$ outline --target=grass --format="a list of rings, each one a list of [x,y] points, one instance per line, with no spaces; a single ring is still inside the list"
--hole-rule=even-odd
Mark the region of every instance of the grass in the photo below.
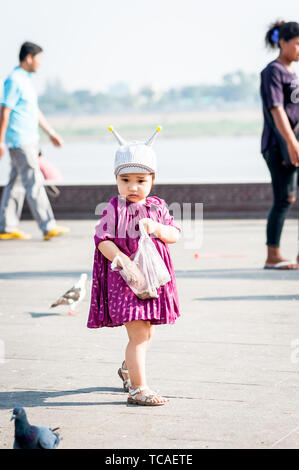
[[[262,117],[258,110],[250,111],[243,111],[196,112],[182,113],[148,113],[113,115],[51,116],[49,118],[50,122],[61,135],[69,140],[76,139],[109,139],[110,134],[107,129],[108,125],[113,124],[117,131],[127,139],[143,139],[152,134],[157,125],[162,125],[163,129],[161,136],[163,138],[185,138],[203,136],[240,136],[259,135],[262,130]]]
[[[165,138],[170,138],[208,136],[240,136],[257,135],[261,133],[261,125],[258,121],[239,122],[223,120],[224,121],[212,122],[190,123],[171,123],[163,127],[163,132],[162,136]],[[60,126],[55,128],[62,136],[70,138],[105,138],[109,135],[106,127],[64,127]],[[117,128],[118,132],[128,138],[144,138],[152,133],[156,126],[154,123],[147,125],[142,124],[140,125],[136,124],[120,125]]]

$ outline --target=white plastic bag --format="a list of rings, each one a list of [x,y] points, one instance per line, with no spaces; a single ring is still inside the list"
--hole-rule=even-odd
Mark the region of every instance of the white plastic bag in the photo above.
[[[119,260],[122,268],[119,272],[122,277],[137,296],[142,299],[158,298],[157,289],[171,280],[170,275],[166,266],[155,246],[155,245],[147,233],[143,224],[144,223],[139,222],[139,227],[141,232],[141,236],[139,240],[138,248],[132,259],[129,263],[125,263],[119,256],[116,256],[113,261],[111,267],[112,270],[117,270],[117,260]]]

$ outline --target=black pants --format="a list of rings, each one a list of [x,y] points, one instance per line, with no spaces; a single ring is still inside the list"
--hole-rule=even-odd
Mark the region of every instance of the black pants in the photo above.
[[[279,247],[281,234],[287,212],[292,204],[289,199],[296,198],[298,175],[297,168],[293,167],[290,168],[283,165],[283,159],[279,147],[273,147],[266,150],[263,154],[271,175],[274,201],[268,217],[267,228],[267,246]]]

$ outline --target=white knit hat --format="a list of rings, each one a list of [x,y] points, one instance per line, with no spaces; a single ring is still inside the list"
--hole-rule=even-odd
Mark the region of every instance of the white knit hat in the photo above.
[[[120,145],[115,154],[114,171],[115,175],[118,175],[128,173],[156,173],[156,154],[151,146],[157,134],[161,129],[160,125],[151,137],[145,142],[139,141],[125,142],[111,125],[108,129],[112,132]]]

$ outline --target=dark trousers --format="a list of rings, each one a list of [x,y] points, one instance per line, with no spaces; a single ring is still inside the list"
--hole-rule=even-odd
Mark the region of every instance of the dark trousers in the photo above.
[[[292,204],[289,199],[296,198],[298,175],[298,170],[294,167],[286,167],[283,163],[283,159],[279,147],[273,147],[264,151],[263,155],[270,172],[272,181],[273,197],[273,205],[269,213],[267,224],[267,240],[266,245],[279,248],[281,235],[287,212]]]

